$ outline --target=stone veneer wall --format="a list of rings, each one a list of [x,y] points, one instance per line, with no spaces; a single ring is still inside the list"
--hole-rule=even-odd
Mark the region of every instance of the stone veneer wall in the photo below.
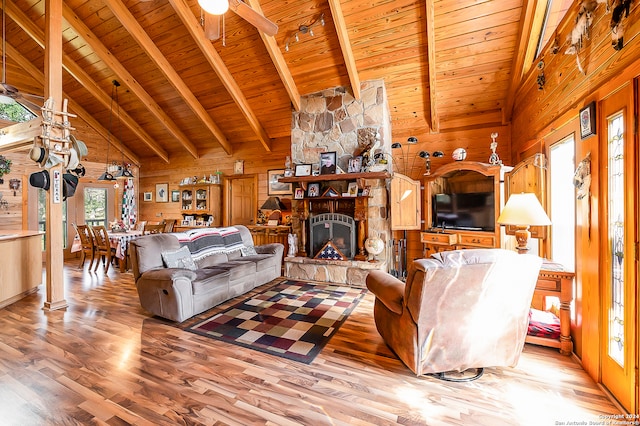
[[[361,83],[361,99],[356,99],[342,86],[303,96],[301,100],[301,108],[299,112],[293,112],[291,136],[292,140],[291,153],[293,163],[298,164],[304,163],[319,164],[319,156],[321,152],[337,152],[337,165],[346,172],[348,168],[348,162],[355,152],[374,141],[374,151],[383,153],[389,161],[387,170],[391,170],[391,123],[385,88],[383,80],[373,80]],[[388,259],[389,243],[391,233],[388,219],[387,198],[387,183],[383,180],[366,179],[365,184],[371,187],[367,225],[367,237],[380,237],[385,243],[385,252],[376,257],[382,260]],[[385,167],[378,164],[377,171]]]

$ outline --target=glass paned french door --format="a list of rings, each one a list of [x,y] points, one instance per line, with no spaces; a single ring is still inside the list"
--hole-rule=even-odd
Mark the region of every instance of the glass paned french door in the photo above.
[[[608,227],[610,250],[610,270],[608,271],[610,283],[610,293],[608,301],[608,316],[607,321],[609,329],[607,347],[608,355],[623,368],[625,361],[624,357],[625,335],[624,331],[625,267],[625,198],[624,183],[625,179],[624,156],[624,148],[625,140],[623,131],[624,127],[624,117],[621,112],[608,118],[608,180],[609,195],[608,200]]]
[[[84,191],[84,216],[86,224],[91,226],[102,225],[107,226],[107,189],[98,187],[86,187]]]

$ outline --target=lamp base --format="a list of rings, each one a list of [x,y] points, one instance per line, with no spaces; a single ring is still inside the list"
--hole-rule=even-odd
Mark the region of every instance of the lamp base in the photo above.
[[[524,226],[516,226],[516,230],[514,234],[517,242],[516,248],[519,254],[525,254],[529,251],[528,242],[530,235],[529,226],[528,225]]]

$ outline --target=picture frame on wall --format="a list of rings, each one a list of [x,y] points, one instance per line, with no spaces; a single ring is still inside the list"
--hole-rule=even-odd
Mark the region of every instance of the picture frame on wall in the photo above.
[[[580,125],[581,139],[585,139],[591,136],[596,134],[596,119],[595,100],[580,110],[579,117]]]
[[[320,174],[324,175],[325,174],[336,174],[336,160],[337,158],[335,150],[331,152],[326,152],[320,153],[320,163],[321,165],[320,170]]]
[[[178,190],[172,190],[171,193],[171,201],[174,202],[179,202],[180,200],[180,191]]]
[[[169,197],[168,184],[166,183],[162,183],[160,184],[156,184],[156,202],[168,202]]]
[[[234,174],[244,174],[244,160],[236,160],[234,163]]]
[[[143,201],[148,202],[152,201],[152,192],[144,192],[143,195]]]
[[[291,195],[293,191],[292,183],[282,183],[278,181],[285,176],[285,169],[277,169],[275,170],[268,170],[268,195]]]
[[[310,176],[311,174],[311,164],[297,164],[295,168],[295,176],[297,177],[306,176]]]

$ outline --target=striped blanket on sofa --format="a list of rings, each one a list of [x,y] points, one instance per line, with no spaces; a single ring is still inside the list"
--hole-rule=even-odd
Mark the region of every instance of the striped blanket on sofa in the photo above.
[[[244,246],[240,232],[236,227],[226,227],[224,228],[214,228],[192,229],[187,231],[173,234],[178,238],[180,245],[188,247],[194,261],[197,261],[214,254],[223,253],[227,253],[239,250]]]

